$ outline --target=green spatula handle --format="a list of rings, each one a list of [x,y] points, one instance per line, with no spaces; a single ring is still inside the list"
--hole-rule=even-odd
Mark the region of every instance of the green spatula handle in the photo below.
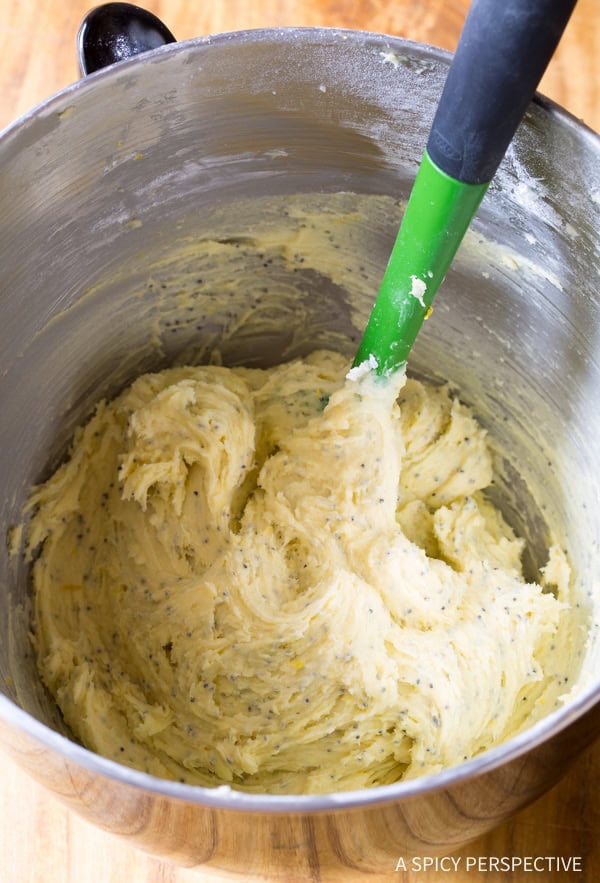
[[[432,301],[521,119],[566,26],[576,0],[473,0],[431,129],[428,143],[384,277],[354,364],[372,362],[378,374],[387,374],[403,366],[420,328],[431,309]]]

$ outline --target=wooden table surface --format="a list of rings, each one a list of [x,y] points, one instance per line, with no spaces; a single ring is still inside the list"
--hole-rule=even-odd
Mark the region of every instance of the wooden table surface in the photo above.
[[[9,760],[0,754],[0,882],[9,883],[188,883],[221,878],[198,871],[182,870],[145,855],[84,822],[33,783]],[[369,29],[454,49],[468,5],[467,0],[215,0],[198,4],[192,0],[160,0],[143,4],[161,17],[179,39],[230,30],[268,26],[331,26]],[[413,883],[418,880],[479,883],[500,878],[496,873],[464,869],[466,856],[576,856],[584,867],[582,873],[521,873],[501,875],[505,880],[600,880],[600,742],[572,768],[561,784],[514,819],[460,852],[463,860],[460,872],[400,872],[384,878]],[[2,23],[0,31],[0,128],[78,77],[74,38],[82,17],[94,3],[77,0],[0,0]],[[568,28],[539,89],[595,129],[600,131],[600,0],[580,0]],[[289,881],[296,880],[291,868]]]

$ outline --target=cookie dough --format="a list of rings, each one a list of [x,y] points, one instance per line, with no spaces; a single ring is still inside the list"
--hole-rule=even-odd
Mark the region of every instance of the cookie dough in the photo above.
[[[210,786],[225,783],[248,792],[313,793],[368,787],[441,770],[497,745],[548,710],[548,690],[560,680],[551,642],[567,612],[569,569],[562,551],[554,547],[539,583],[525,582],[521,573],[522,544],[484,494],[494,476],[485,432],[447,387],[428,387],[400,376],[384,383],[371,374],[346,381],[347,361],[333,352],[322,352],[269,370],[209,366],[176,368],[140,377],[114,401],[100,403],[90,422],[76,433],[67,462],[32,495],[28,542],[34,562],[34,640],[40,673],[76,737],[99,754],[161,777]]]

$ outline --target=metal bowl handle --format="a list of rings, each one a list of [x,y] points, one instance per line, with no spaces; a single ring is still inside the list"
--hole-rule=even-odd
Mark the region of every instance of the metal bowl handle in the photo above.
[[[77,47],[81,74],[86,75],[112,64],[119,62],[169,43],[176,42],[175,38],[165,25],[154,15],[148,11],[131,4],[114,2],[101,5],[91,10],[82,21],[77,37]]]

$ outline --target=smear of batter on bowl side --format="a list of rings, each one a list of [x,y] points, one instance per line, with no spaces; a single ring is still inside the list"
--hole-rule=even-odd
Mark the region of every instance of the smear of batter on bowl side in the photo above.
[[[271,369],[180,367],[142,376],[111,403],[100,402],[92,419],[76,433],[67,462],[31,495],[28,545],[34,560],[34,638],[40,673],[76,737],[97,753],[159,776],[208,786],[226,783],[248,792],[313,793],[368,787],[439,771],[500,743],[544,713],[547,694],[556,688],[557,674],[545,674],[554,636],[568,617],[569,568],[563,553],[554,546],[539,583],[527,583],[521,573],[522,544],[484,495],[493,473],[485,431],[446,387],[425,386],[400,374],[385,384],[371,374],[347,381],[347,358],[325,350]]]

